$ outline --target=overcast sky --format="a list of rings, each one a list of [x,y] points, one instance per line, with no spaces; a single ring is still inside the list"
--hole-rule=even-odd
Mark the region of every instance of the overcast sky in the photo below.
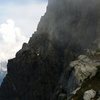
[[[36,29],[38,23],[41,17],[45,13],[47,4],[47,0],[0,0],[0,61],[9,60],[7,59],[13,58],[15,54],[21,47],[23,42],[27,42],[29,39],[29,38]]]

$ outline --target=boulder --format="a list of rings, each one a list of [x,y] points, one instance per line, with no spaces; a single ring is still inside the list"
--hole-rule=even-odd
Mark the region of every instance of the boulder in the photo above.
[[[100,62],[98,62],[94,61],[87,56],[85,55],[80,55],[78,58],[78,60],[71,62],[70,65],[72,67],[74,67],[75,71],[75,75],[77,79],[80,84],[87,78],[89,78],[87,77],[91,78],[96,75],[97,71],[97,67],[96,66],[100,65]]]
[[[84,99],[85,100],[89,100],[93,99],[96,95],[96,90],[95,92],[92,88],[91,90],[87,90],[84,94],[83,100]]]

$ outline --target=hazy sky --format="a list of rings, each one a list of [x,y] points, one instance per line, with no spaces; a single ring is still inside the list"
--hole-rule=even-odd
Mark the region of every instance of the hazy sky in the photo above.
[[[15,53],[21,48],[23,42],[25,41],[27,42],[29,38],[36,29],[38,23],[41,17],[45,13],[47,4],[47,0],[0,0],[0,61],[6,60],[10,58],[14,57]]]

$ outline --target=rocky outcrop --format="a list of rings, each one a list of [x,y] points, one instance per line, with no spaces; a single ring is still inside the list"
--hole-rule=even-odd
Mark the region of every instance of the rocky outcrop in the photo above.
[[[100,62],[94,61],[91,60],[91,59],[84,55],[80,55],[78,58],[78,60],[71,62],[70,65],[72,67],[74,67],[75,71],[75,76],[80,84],[83,82],[85,82],[83,81],[89,77],[90,78],[91,78],[96,75],[97,71],[97,67],[95,67],[100,65]]]
[[[90,53],[87,55],[86,51],[90,52],[91,50],[96,51],[97,48],[99,43],[95,40],[99,40],[100,26],[99,21],[100,23],[100,12],[99,14],[100,8],[100,1],[98,0],[97,1],[91,0],[58,0],[49,0],[47,11],[40,21],[37,30],[32,36],[27,44],[25,43],[23,44],[22,49],[17,52],[15,58],[8,61],[7,70],[7,74],[2,83],[0,89],[0,100],[67,100],[65,99],[70,100],[73,98],[75,100],[82,100],[85,91],[92,89],[96,91],[97,93],[100,89],[100,74],[99,61],[100,55],[94,52],[93,51],[91,56]],[[96,83],[96,85],[93,84]],[[88,50],[86,49],[89,48]]]
[[[77,87],[74,93],[74,96],[72,96],[73,100],[81,100],[83,98],[85,100],[90,100],[92,99],[97,100],[100,96],[100,92],[99,94],[100,88],[100,60],[99,56],[100,57],[99,53],[96,52],[94,55],[90,55],[84,56],[86,55],[82,56],[81,54],[81,57],[83,59],[79,59],[80,57],[79,58],[78,56],[78,60],[72,62],[70,65],[74,67],[75,74],[74,74],[76,78],[78,81],[79,86]],[[86,69],[89,68],[90,68],[90,70]],[[77,70],[77,74],[76,72]]]
[[[91,90],[86,91],[84,94],[84,95],[83,99],[86,100],[90,100],[94,98],[96,96],[96,92],[95,91],[91,89]]]
[[[64,73],[61,78],[60,84],[58,90],[59,92],[60,88],[61,85],[61,87],[64,91],[64,93],[66,93],[67,100],[71,100],[73,97],[73,100],[81,100],[83,98],[84,92],[88,90],[89,89],[93,88],[97,93],[100,89],[100,81],[99,76],[100,78],[99,74],[100,76],[99,69],[100,63],[100,59],[97,59],[94,57],[98,55],[94,55],[93,57],[93,54],[91,58],[90,55],[86,54],[88,55],[82,55],[78,56],[77,60],[73,61],[69,64],[69,67],[66,67],[66,71]],[[94,85],[95,81],[97,85],[98,83],[97,87],[96,84],[94,87]],[[60,90],[61,94],[63,93]],[[86,100],[88,100],[87,98]]]
[[[99,100],[100,98],[100,94],[92,89],[90,90],[85,91],[83,98],[85,100],[91,100],[91,99],[95,100]]]

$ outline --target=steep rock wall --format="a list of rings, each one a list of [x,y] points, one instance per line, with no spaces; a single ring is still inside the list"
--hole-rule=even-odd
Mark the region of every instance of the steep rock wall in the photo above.
[[[22,48],[21,50],[17,52],[16,57],[13,59],[9,60],[7,67],[8,72],[2,83],[1,87],[0,88],[0,100],[59,100],[59,95],[61,99],[62,98],[62,94],[65,99],[69,97],[70,96],[70,92],[75,89],[78,85],[77,80],[74,75],[73,70],[73,68],[70,68],[69,65],[70,62],[77,58],[78,55],[86,53],[85,49],[90,48],[94,48],[94,44],[96,48],[98,44],[98,42],[94,42],[98,39],[99,41],[100,23],[100,13],[100,1],[98,0],[49,0],[48,4],[47,11],[40,21],[37,30],[30,39],[28,44],[24,43]]]

